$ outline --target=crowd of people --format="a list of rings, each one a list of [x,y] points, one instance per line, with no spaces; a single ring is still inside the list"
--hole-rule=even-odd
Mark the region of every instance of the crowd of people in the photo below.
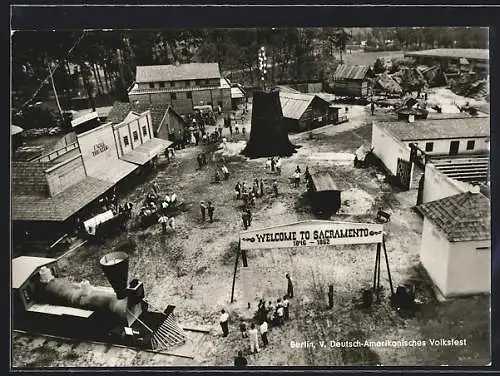
[[[289,274],[286,274],[287,284],[287,292],[282,299],[278,298],[275,305],[270,300],[266,306],[265,299],[260,299],[254,319],[247,328],[247,322],[241,321],[239,325],[239,330],[243,339],[248,339],[251,355],[260,352],[261,347],[260,342],[263,348],[267,347],[269,343],[268,335],[271,328],[281,326],[290,320],[290,299],[294,297],[293,290],[293,283]],[[223,309],[219,321],[221,326],[223,338],[229,336],[229,314]],[[248,364],[247,360],[243,356],[243,351],[239,349],[237,357],[235,357],[234,364],[237,367],[242,367]]]
[[[150,222],[156,221],[161,224],[164,234],[167,230],[167,226],[175,230],[175,222],[174,217],[172,214],[174,209],[178,207],[179,202],[176,193],[167,194],[162,198],[160,194],[160,188],[158,182],[155,180],[152,185],[152,188],[146,196],[139,213],[140,217],[143,221]]]

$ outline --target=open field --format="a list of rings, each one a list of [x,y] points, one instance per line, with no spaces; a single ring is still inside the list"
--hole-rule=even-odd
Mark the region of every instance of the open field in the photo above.
[[[17,367],[140,366],[198,365],[231,366],[237,349],[242,349],[248,354],[249,343],[241,337],[238,328],[241,319],[249,323],[260,298],[275,301],[286,293],[285,273],[290,272],[295,284],[295,294],[290,307],[291,320],[281,327],[271,329],[269,334],[270,346],[255,355],[246,355],[250,365],[272,366],[285,365],[483,365],[489,363],[489,299],[485,297],[466,298],[440,302],[434,298],[428,281],[421,273],[418,255],[423,221],[411,208],[416,202],[416,191],[400,192],[389,185],[376,168],[355,169],[352,162],[354,152],[360,145],[371,141],[370,115],[365,107],[349,106],[350,121],[337,126],[329,126],[314,130],[312,136],[301,134],[290,136],[291,142],[301,146],[293,156],[283,159],[281,176],[264,171],[265,158],[246,160],[235,158],[229,161],[230,179],[219,184],[213,184],[213,163],[199,171],[195,157],[202,147],[192,147],[179,151],[172,162],[161,161],[151,180],[157,179],[163,193],[175,193],[189,208],[176,218],[176,229],[162,236],[160,224],[143,229],[133,225],[128,231],[101,244],[88,244],[58,261],[62,274],[78,280],[87,279],[94,285],[109,285],[98,264],[101,255],[120,249],[130,254],[130,278],[138,278],[144,282],[147,300],[162,310],[169,304],[176,306],[175,313],[180,325],[207,326],[211,328],[209,335],[194,338],[190,351],[196,353],[193,360],[84,343],[74,344],[16,333],[13,337],[13,365]],[[412,283],[417,285],[417,298],[423,301],[415,317],[403,319],[388,305],[389,287],[386,269],[382,263],[381,283],[384,287],[380,302],[366,313],[354,305],[362,290],[371,286],[375,257],[375,246],[310,247],[302,249],[279,249],[248,252],[249,267],[246,273],[238,272],[235,292],[236,302],[230,303],[231,286],[238,232],[243,230],[240,203],[234,199],[233,188],[237,181],[251,183],[254,178],[263,178],[268,190],[263,198],[258,199],[253,212],[252,229],[314,218],[305,198],[305,183],[297,190],[288,181],[297,164],[304,170],[306,165],[313,171],[330,170],[339,187],[346,192],[340,214],[333,216],[332,220],[372,222],[379,206],[392,212],[391,222],[385,225],[387,249],[394,286]],[[319,348],[319,341],[382,341],[387,340],[426,340],[428,345],[420,347]],[[201,223],[199,200],[211,200],[215,207],[214,223]],[[151,183],[132,188],[122,199],[139,204],[151,188]],[[454,338],[467,340],[467,345],[460,347],[437,347],[429,345],[429,338]],[[221,308],[227,309],[230,315],[230,332],[227,338],[222,337],[218,321]],[[291,348],[290,341],[315,341],[317,348]],[[327,292],[329,284],[334,285],[334,308],[328,309]],[[272,180],[277,179],[280,191],[277,198],[269,192]],[[252,286],[245,292],[244,286]]]

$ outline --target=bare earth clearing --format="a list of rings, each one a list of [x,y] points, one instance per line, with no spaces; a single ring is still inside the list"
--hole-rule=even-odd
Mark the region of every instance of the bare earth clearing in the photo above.
[[[440,365],[483,365],[489,362],[489,297],[477,297],[438,302],[433,298],[427,281],[419,274],[418,257],[422,220],[411,208],[416,202],[416,191],[398,192],[376,175],[381,173],[374,168],[354,169],[351,156],[360,145],[371,141],[370,115],[363,106],[350,106],[350,121],[344,124],[315,129],[311,140],[307,133],[289,136],[293,143],[302,147],[292,157],[284,159],[281,176],[264,171],[265,158],[243,161],[234,157],[227,166],[232,174],[228,182],[213,184],[213,163],[199,172],[195,157],[202,147],[190,147],[178,152],[176,159],[169,164],[162,160],[155,174],[163,192],[174,192],[188,204],[188,210],[177,217],[177,229],[163,237],[159,224],[145,229],[135,228],[100,245],[85,245],[60,261],[61,272],[78,280],[87,279],[94,285],[109,285],[99,266],[99,257],[119,247],[130,253],[130,278],[137,277],[144,282],[147,300],[162,310],[169,304],[176,305],[176,318],[182,325],[207,326],[212,329],[209,335],[187,333],[194,338],[181,349],[171,349],[175,352],[194,352],[194,360],[84,343],[72,343],[15,333],[13,337],[13,366],[18,367],[47,367],[211,365],[231,366],[237,349],[248,351],[249,343],[242,339],[238,329],[240,319],[250,319],[260,297],[274,301],[286,293],[285,273],[289,272],[295,282],[295,294],[290,309],[291,321],[279,328],[272,328],[269,334],[270,346],[256,355],[246,355],[250,365]],[[251,183],[255,177],[264,178],[269,191],[255,205],[252,229],[314,218],[305,199],[305,183],[295,190],[288,180],[297,164],[312,171],[331,170],[340,188],[345,191],[341,213],[331,219],[346,221],[372,221],[378,207],[382,206],[392,212],[392,220],[385,227],[389,260],[395,287],[414,280],[417,284],[417,297],[424,302],[415,318],[403,319],[390,306],[388,300],[389,286],[385,265],[382,264],[381,282],[385,288],[382,300],[368,313],[355,308],[353,299],[361,297],[361,290],[371,286],[375,257],[375,246],[310,247],[302,249],[279,249],[249,253],[249,273],[253,290],[252,309],[247,308],[240,271],[237,277],[235,303],[230,304],[231,285],[235,258],[234,245],[242,228],[240,202],[234,199],[233,188],[237,181]],[[290,341],[371,340],[427,340],[431,338],[467,338],[467,347],[415,347],[295,349],[290,346]],[[214,224],[200,222],[199,201],[203,199],[212,201],[215,206]],[[230,315],[230,335],[222,338],[218,318],[221,308],[226,308]],[[148,183],[134,188],[124,199],[139,203],[152,186]],[[328,309],[327,293],[329,283],[334,285],[334,309]],[[279,183],[280,197],[273,197],[270,192],[271,180],[277,178]],[[247,132],[251,116],[247,115]]]

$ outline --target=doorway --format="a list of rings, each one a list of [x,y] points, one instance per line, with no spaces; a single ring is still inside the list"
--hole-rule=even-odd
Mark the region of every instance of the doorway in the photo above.
[[[460,141],[451,141],[450,144],[449,155],[456,155],[458,154],[459,146]]]

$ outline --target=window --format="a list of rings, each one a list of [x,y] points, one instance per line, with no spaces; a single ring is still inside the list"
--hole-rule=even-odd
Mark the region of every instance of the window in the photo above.
[[[142,128],[143,135],[146,136],[147,136],[148,132],[147,133],[147,128],[148,127],[144,126]]]
[[[433,150],[433,142],[427,142],[425,145],[425,151],[428,152],[432,152]]]
[[[133,140],[136,141],[139,139],[138,134],[138,132],[137,131],[133,131]]]
[[[129,146],[129,140],[128,136],[124,136],[123,138],[124,146]]]
[[[171,93],[171,100],[176,100],[177,99],[176,94],[177,93]]]
[[[160,88],[164,88],[165,86],[165,82],[160,82],[159,85]]]
[[[466,149],[469,150],[473,150],[475,146],[475,141],[473,140],[469,140],[471,141],[467,141],[467,145]]]
[[[175,82],[173,81],[171,81],[170,84],[171,87],[175,87]]]
[[[193,98],[192,97],[192,92],[186,92],[186,97],[189,99]]]
[[[149,88],[154,88],[154,83],[149,83]]]

